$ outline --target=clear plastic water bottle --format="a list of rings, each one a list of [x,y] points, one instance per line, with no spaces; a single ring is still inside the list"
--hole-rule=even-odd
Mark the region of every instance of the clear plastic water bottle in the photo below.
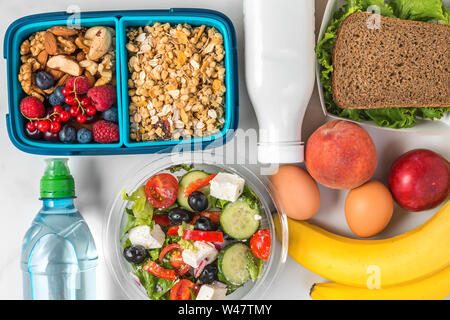
[[[96,267],[98,258],[94,240],[86,223],[74,205],[75,191],[74,180],[70,173],[67,163],[68,159],[47,159],[45,172],[40,184],[41,189],[40,193],[43,206],[34,220],[23,241],[21,264],[23,275],[23,285],[24,299],[43,300],[74,300],[95,299],[96,291]]]

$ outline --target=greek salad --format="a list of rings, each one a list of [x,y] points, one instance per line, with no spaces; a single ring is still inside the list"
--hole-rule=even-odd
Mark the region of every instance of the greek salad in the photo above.
[[[269,258],[271,246],[271,235],[268,229],[261,228],[261,204],[258,197],[246,183],[244,179],[236,174],[227,172],[211,173],[195,169],[190,165],[182,165],[169,168],[149,178],[146,183],[130,194],[123,190],[122,199],[129,202],[126,209],[127,221],[120,239],[123,245],[123,256],[132,266],[136,280],[146,291],[149,298],[153,300],[221,300],[249,281],[256,281],[262,274],[263,262]],[[187,172],[177,179],[176,175],[181,170]]]

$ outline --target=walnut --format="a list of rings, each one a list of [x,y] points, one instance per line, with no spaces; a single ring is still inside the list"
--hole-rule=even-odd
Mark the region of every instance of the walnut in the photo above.
[[[77,46],[72,41],[68,40],[61,36],[58,36],[57,38],[58,42],[58,46],[60,50],[62,53],[70,55],[70,54],[74,53],[77,48]]]
[[[20,50],[20,54],[23,55],[28,55],[30,52],[30,42],[29,40],[25,40],[21,45]]]
[[[40,31],[42,32],[37,32],[32,38],[30,41],[30,51],[33,56],[38,56],[40,52],[44,50],[45,48],[44,43],[45,31]]]

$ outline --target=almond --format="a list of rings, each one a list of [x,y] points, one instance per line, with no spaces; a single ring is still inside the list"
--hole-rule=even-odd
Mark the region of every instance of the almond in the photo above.
[[[49,31],[53,34],[57,36],[71,36],[79,34],[77,33],[79,32],[75,29],[70,28],[66,26],[54,26],[47,30]]]
[[[56,87],[65,85],[66,81],[69,79],[70,75],[68,74],[64,74],[58,81],[55,86],[56,86]]]
[[[57,55],[50,58],[47,63],[47,66],[52,69],[58,70],[71,75],[74,76],[79,76],[81,75],[83,70],[82,69],[78,62],[65,55]]]
[[[47,31],[44,36],[44,45],[45,49],[49,55],[56,55],[58,51],[58,47],[56,38],[55,37],[52,33]]]
[[[46,50],[42,50],[37,57],[37,59],[41,66],[41,68],[45,68],[48,58],[48,53]]]

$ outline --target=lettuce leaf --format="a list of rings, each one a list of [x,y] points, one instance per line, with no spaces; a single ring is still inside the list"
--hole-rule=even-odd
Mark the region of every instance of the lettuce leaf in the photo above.
[[[327,29],[322,39],[318,43],[316,47],[316,54],[318,62],[321,67],[320,74],[320,79],[324,90],[324,100],[327,111],[332,114],[345,118],[357,121],[363,120],[368,121],[373,121],[379,126],[384,127],[388,127],[396,129],[413,127],[417,123],[419,118],[428,119],[441,119],[445,113],[450,111],[450,108],[387,108],[362,110],[354,109],[343,109],[336,105],[332,96],[332,74],[333,70],[332,61],[332,55],[338,30],[344,20],[350,15],[356,12],[363,11],[367,11],[378,12],[384,16],[398,17],[404,19],[427,21],[433,22],[450,23],[450,11],[443,5],[441,0],[389,0],[386,4],[384,0],[348,0],[346,5],[335,12]]]
[[[122,200],[133,202],[131,209],[135,218],[134,226],[145,225],[153,227],[153,207],[147,200],[147,196],[145,195],[145,191],[144,186],[141,186],[129,196],[123,189],[122,192]]]
[[[442,21],[442,23],[449,23],[448,16],[446,17],[444,13],[444,7],[447,12],[441,0],[391,0],[387,2],[394,9],[395,16],[401,19],[410,20],[426,21],[435,22]]]

